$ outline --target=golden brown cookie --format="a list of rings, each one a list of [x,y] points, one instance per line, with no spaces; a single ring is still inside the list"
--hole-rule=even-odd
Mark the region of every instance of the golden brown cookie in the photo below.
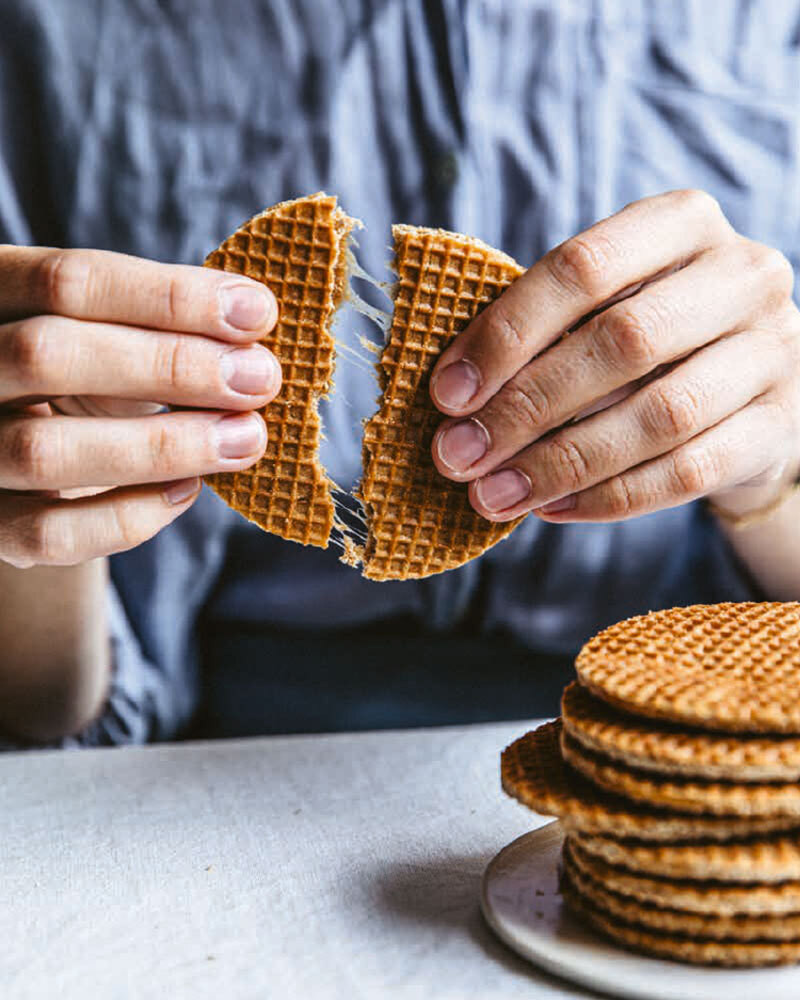
[[[355,222],[338,207],[335,198],[321,193],[276,205],[248,221],[207,257],[206,266],[245,275],[270,287],[278,302],[279,318],[275,328],[260,341],[274,353],[281,365],[283,379],[279,395],[261,411],[267,427],[268,443],[265,454],[254,466],[242,471],[209,475],[204,481],[235,510],[265,530],[297,542],[326,548],[335,519],[335,505],[329,489],[333,486],[319,460],[320,421],[317,401],[330,390],[334,361],[334,340],[330,330],[331,320],[346,291],[346,244]]]
[[[712,880],[746,883],[772,883],[800,880],[800,834],[783,834],[722,842],[700,842],[650,843],[575,832],[571,832],[574,841],[583,851],[608,863],[631,871],[667,879]]]
[[[800,733],[800,602],[699,605],[654,612],[617,623],[591,639],[580,652],[575,664],[580,680],[592,693],[623,709],[649,717],[669,719],[690,726],[734,732]]]
[[[575,863],[570,854],[569,848],[566,843],[562,860],[563,871],[574,889],[595,908],[609,917],[649,930],[672,935],[683,935],[691,938],[724,941],[779,941],[800,942],[800,913],[747,915],[700,914],[641,902],[614,892],[584,873]]]
[[[674,813],[647,808],[608,793],[594,786],[564,764],[559,744],[561,725],[558,720],[546,724],[514,741],[501,755],[501,784],[507,793],[538,813],[559,817],[567,831],[635,838],[645,841],[705,840],[724,840],[793,829],[799,825],[794,818],[731,818]]]
[[[753,916],[792,914],[800,913],[800,881],[787,881],[765,884],[749,884],[668,879],[636,874],[608,864],[599,858],[582,850],[572,838],[567,838],[570,858],[580,871],[610,891],[646,904],[693,913],[720,916],[731,916],[745,914]]]
[[[562,889],[563,897],[568,908],[605,936],[631,950],[693,964],[744,967],[790,964],[800,961],[800,941],[754,941],[748,942],[724,940],[696,939],[668,933],[661,933],[630,924],[599,910],[565,879]]]
[[[776,816],[794,816],[800,822],[800,784],[795,782],[771,783],[743,783],[706,781],[690,778],[662,777],[653,773],[638,771],[587,749],[562,731],[561,740],[562,755],[567,763],[595,785],[633,801],[659,809],[665,809],[711,816],[767,817]]]
[[[521,519],[503,523],[490,522],[475,512],[468,501],[467,484],[446,480],[436,469],[431,458],[431,441],[442,417],[429,395],[430,374],[441,352],[483,307],[495,299],[524,269],[511,258],[473,238],[449,232],[404,225],[393,226],[397,283],[391,330],[378,366],[381,396],[378,412],[366,423],[363,438],[363,478],[355,494],[364,504],[368,535],[362,558],[364,575],[375,580],[423,578],[461,565],[476,557],[512,532]]]
[[[605,755],[630,767],[666,774],[741,782],[788,781],[800,780],[800,737],[710,733],[695,729],[677,728],[676,724],[643,718],[618,709],[592,694],[577,682],[572,682],[564,691],[562,702],[563,727],[570,737],[588,750]]]

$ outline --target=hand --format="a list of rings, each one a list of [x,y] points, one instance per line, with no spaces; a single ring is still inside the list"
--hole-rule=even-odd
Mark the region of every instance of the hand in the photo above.
[[[269,402],[280,388],[280,370],[274,355],[254,342],[276,323],[277,307],[271,292],[248,278],[208,269],[160,264],[109,252],[0,246],[0,559],[17,566],[74,564],[139,545],[188,508],[199,492],[201,474],[242,469],[257,461],[266,446],[266,430],[261,416],[248,412]],[[189,412],[161,412],[165,403],[190,408]]]
[[[489,520],[505,521],[529,511],[553,521],[611,521],[636,516],[712,494],[737,510],[770,502],[800,466],[800,314],[791,299],[793,276],[789,262],[778,252],[736,234],[711,196],[698,191],[678,191],[639,201],[555,248],[521,277],[454,340],[438,361],[431,380],[431,398],[449,418],[436,430],[432,454],[439,472],[455,481],[468,482],[472,507]]]

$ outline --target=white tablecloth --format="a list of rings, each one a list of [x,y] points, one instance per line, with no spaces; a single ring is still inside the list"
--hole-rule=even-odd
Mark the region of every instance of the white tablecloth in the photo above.
[[[225,1000],[276,998],[479,998],[584,997],[588,994],[541,974],[500,945],[483,923],[478,908],[479,881],[485,864],[502,846],[542,821],[501,793],[498,777],[499,751],[531,722],[414,731],[283,738],[64,753],[0,755],[0,997],[4,999],[95,1000],[162,997]]]

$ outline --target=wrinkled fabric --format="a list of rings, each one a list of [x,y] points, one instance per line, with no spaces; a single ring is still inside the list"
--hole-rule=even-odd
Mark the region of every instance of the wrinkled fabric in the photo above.
[[[795,0],[516,0],[147,0],[0,0],[0,238],[7,242],[107,248],[162,260],[196,264],[247,217],[275,201],[322,189],[337,193],[345,209],[367,223],[358,236],[361,264],[381,277],[393,220],[470,232],[528,265],[557,243],[638,198],[676,187],[701,187],[716,195],[735,228],[780,249],[797,265],[800,210],[798,126],[800,3]],[[196,707],[200,681],[196,630],[234,622],[264,628],[336,629],[406,616],[440,632],[464,627],[513,635],[535,652],[571,654],[593,631],[620,617],[675,603],[745,599],[759,596],[714,525],[695,504],[620,524],[547,526],[530,517],[511,538],[464,568],[421,582],[372,584],[338,562],[336,552],[306,549],[263,534],[205,494],[189,513],[144,546],[112,558],[111,620],[117,672],[106,712],[77,743],[108,743],[165,739],[181,731]],[[358,480],[361,418],[374,408],[375,384],[360,367],[341,362],[334,397],[323,407],[328,471],[342,485]]]

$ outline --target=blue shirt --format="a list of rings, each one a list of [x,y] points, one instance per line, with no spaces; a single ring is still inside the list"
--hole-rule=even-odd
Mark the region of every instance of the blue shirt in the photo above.
[[[358,257],[370,271],[383,271],[392,221],[438,226],[472,233],[530,265],[547,249],[635,199],[676,187],[701,187],[716,195],[735,228],[781,250],[796,264],[800,245],[800,4],[795,0],[352,0],[140,0],[135,4],[101,0],[0,0],[0,239],[7,242],[107,248],[162,260],[198,264],[227,234],[264,205],[320,189],[337,193],[345,209],[365,221]],[[758,597],[721,534],[696,504],[619,524],[548,526],[531,517],[505,542],[462,569],[419,582],[373,584],[337,561],[337,552],[305,549],[259,532],[206,492],[188,513],[139,549],[113,557],[109,600],[115,668],[110,700],[101,718],[71,743],[112,743],[169,738],[182,730],[196,708],[200,687],[197,628],[223,629],[231,623],[265,629],[338,629],[402,617],[426,630],[457,631],[466,619],[476,632],[510,634],[534,651],[570,655],[592,633],[615,619],[666,605]],[[341,363],[336,394],[323,413],[328,438],[324,458],[335,481],[350,484],[359,477],[360,417],[374,408],[375,385],[360,368]]]

